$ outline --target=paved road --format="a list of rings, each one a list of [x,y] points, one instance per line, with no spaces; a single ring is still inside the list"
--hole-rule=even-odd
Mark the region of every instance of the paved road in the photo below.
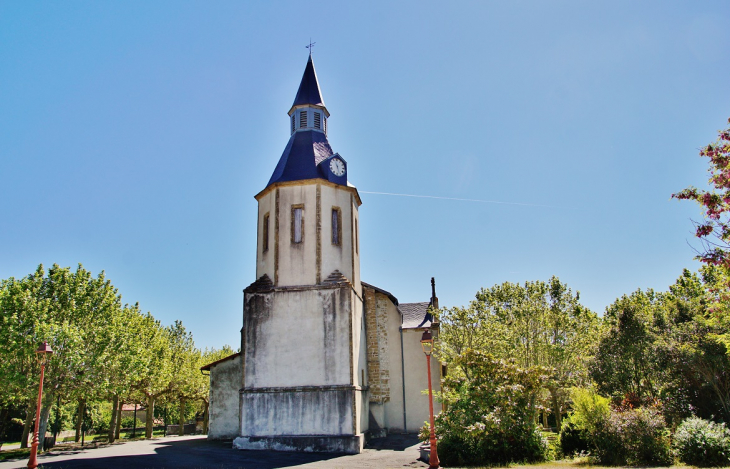
[[[138,468],[201,469],[205,468],[224,469],[272,469],[276,468],[337,469],[385,469],[424,468],[428,465],[416,460],[419,456],[418,443],[413,436],[392,436],[384,439],[374,440],[364,452],[358,455],[271,452],[265,451],[245,451],[233,449],[230,442],[210,442],[203,436],[184,436],[135,441],[87,450],[44,454],[39,459],[40,467],[47,469],[89,469],[94,468],[117,469]],[[27,460],[0,462],[0,469],[10,469],[25,467]]]

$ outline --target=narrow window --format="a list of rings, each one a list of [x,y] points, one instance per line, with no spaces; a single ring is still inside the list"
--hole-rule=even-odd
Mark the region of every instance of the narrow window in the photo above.
[[[321,129],[321,114],[318,112],[314,112],[314,128],[317,129]]]
[[[359,254],[359,250],[358,231],[358,222],[356,218],[355,220],[355,244],[356,254]]]
[[[295,130],[295,116],[296,115],[292,114],[291,119],[291,132],[293,133]]]
[[[303,242],[303,213],[304,205],[293,205],[291,214],[292,218],[291,225],[292,223],[292,233],[291,237],[292,243],[298,244]]]
[[[269,213],[264,214],[263,225],[263,252],[267,252],[269,248]]]
[[[333,206],[332,213],[332,244],[337,246],[341,245],[341,212],[339,208]]]
[[[304,111],[300,111],[299,118],[299,128],[306,128],[307,126],[307,112],[306,110]]]

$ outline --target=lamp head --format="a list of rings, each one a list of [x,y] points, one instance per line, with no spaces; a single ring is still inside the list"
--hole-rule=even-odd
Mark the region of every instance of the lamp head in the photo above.
[[[430,356],[432,352],[434,342],[433,337],[429,329],[425,329],[421,339],[421,343],[424,353],[428,356]]]
[[[48,341],[44,341],[44,342],[36,351],[36,357],[39,363],[43,365],[47,364],[48,359],[53,353],[53,351],[47,342]]]

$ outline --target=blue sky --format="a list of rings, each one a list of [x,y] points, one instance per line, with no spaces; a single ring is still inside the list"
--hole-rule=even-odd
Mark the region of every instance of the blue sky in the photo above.
[[[554,274],[580,293],[583,304],[600,313],[619,296],[639,288],[667,289],[684,267],[695,269],[691,220],[702,216],[692,203],[669,200],[671,194],[689,185],[705,186],[707,165],[696,149],[714,140],[730,115],[730,10],[726,2],[519,1],[507,2],[31,2],[0,2],[0,215],[0,278],[27,276],[38,264],[83,265],[94,273],[104,270],[128,303],[136,302],[167,324],[180,318],[201,346],[238,345],[242,313],[242,289],[255,279],[256,193],[265,186],[289,137],[287,116],[307,59],[306,43],[315,40],[314,61],[328,110],[330,143],[348,162],[350,180],[361,192],[362,279],[392,292],[402,302],[428,300],[431,276],[435,276],[442,306],[467,305],[478,289],[506,281],[546,280]],[[498,203],[382,195],[375,192],[506,202]]]

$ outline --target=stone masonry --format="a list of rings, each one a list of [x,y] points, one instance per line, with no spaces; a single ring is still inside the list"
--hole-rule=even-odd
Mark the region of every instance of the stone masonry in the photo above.
[[[390,400],[389,368],[388,357],[387,308],[388,297],[369,288],[363,290],[365,298],[365,313],[367,336],[368,379],[369,393],[369,401],[375,403],[383,403]]]

